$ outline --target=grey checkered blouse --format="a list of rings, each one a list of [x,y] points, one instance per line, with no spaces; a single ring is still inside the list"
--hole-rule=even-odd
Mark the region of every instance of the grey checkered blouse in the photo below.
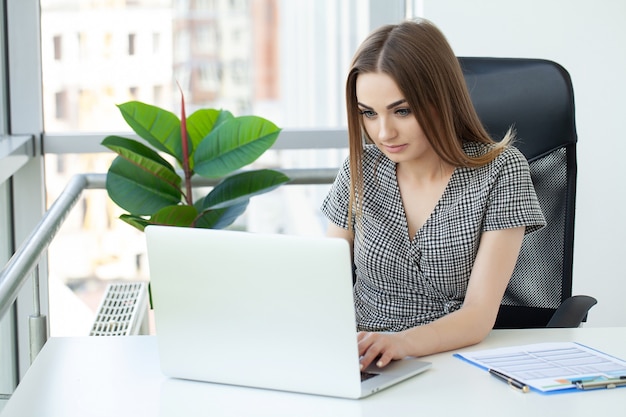
[[[461,307],[478,248],[481,233],[485,231],[525,226],[527,233],[542,227],[545,223],[530,176],[528,164],[524,156],[514,147],[508,148],[489,164],[479,168],[457,168],[429,218],[411,241],[408,237],[408,229],[396,176],[395,164],[387,158],[373,145],[367,145],[364,154],[364,199],[362,227],[355,227],[354,258],[357,279],[354,289],[358,329],[369,331],[399,331],[430,322]],[[320,209],[330,221],[343,228],[347,228],[349,192],[349,161],[346,160]],[[485,152],[487,145],[466,142],[464,149],[469,156]]]

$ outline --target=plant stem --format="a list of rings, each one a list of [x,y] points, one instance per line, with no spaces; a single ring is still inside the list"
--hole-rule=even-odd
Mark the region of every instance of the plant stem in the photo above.
[[[186,190],[185,199],[188,205],[193,205],[192,189],[191,180],[191,171],[189,165],[189,147],[187,131],[186,120],[184,97],[182,90],[182,88],[178,85],[181,92],[181,128],[182,154],[182,162],[184,173],[185,178],[184,179]]]

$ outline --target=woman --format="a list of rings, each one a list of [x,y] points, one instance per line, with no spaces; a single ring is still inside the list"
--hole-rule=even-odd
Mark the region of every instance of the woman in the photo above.
[[[526,159],[512,144],[513,134],[510,130],[500,143],[493,141],[480,123],[470,99],[458,61],[443,34],[430,21],[420,20],[382,27],[371,34],[358,49],[348,76],[346,87],[350,154],[322,205],[322,210],[329,220],[328,236],[346,238],[352,245],[356,279],[354,290],[361,366],[366,368],[374,359],[379,367],[406,356],[421,356],[459,348],[481,342],[493,327],[500,303],[517,260],[524,234],[542,227],[545,223],[531,180]]]

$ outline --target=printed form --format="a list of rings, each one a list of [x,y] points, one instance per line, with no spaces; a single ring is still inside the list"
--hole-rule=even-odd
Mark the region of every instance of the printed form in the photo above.
[[[493,369],[522,382],[533,388],[543,392],[555,391],[576,388],[576,383],[582,383],[620,379],[626,379],[626,361],[614,357],[586,346],[573,342],[565,343],[544,343],[461,353],[455,353],[456,356],[487,370]]]

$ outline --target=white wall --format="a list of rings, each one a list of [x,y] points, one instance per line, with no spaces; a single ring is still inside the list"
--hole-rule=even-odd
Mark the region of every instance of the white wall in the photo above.
[[[578,155],[579,167],[574,270],[574,293],[592,295],[598,299],[598,304],[590,312],[587,326],[626,326],[626,244],[626,194],[624,161],[626,157],[626,143],[623,123],[626,111],[626,0],[421,0],[419,10],[445,33],[457,55],[477,56],[545,58],[558,62],[570,72],[574,88],[578,137]]]

